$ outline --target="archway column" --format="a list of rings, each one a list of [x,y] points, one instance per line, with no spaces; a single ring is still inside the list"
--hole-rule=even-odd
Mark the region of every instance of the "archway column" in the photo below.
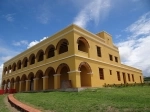
[[[13,89],[14,87],[14,83],[10,83],[10,89]]]
[[[54,89],[59,89],[60,87],[60,75],[62,74],[54,74]]]
[[[68,72],[69,76],[69,80],[71,80],[72,86],[73,88],[77,88],[81,87],[80,76],[80,72],[82,71],[72,71]]]
[[[4,85],[1,85],[1,89],[4,90]]]
[[[43,78],[43,90],[47,90],[48,88],[48,76],[41,77]]]
[[[24,81],[20,81],[19,84],[19,92],[23,91],[22,90]]]
[[[17,93],[18,91],[17,86],[18,82],[14,82],[14,88],[16,91]]]
[[[33,79],[34,81],[34,91],[37,91],[38,89],[38,82],[39,78],[35,78]]]
[[[26,80],[26,86],[25,90],[28,91],[30,90],[30,86],[31,80]]]
[[[46,54],[43,54],[43,61],[46,61]]]
[[[5,84],[4,87],[5,94],[7,89],[8,84]]]

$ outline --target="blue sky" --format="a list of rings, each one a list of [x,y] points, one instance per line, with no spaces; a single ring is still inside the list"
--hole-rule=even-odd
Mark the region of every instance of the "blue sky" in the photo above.
[[[114,44],[119,47],[122,63],[136,67],[142,69],[145,76],[150,76],[150,55],[149,57],[150,51],[150,0],[0,0],[0,71],[2,72],[4,62],[21,52],[34,45],[64,28],[73,23],[79,25],[79,26],[88,30],[93,33],[97,33],[104,30],[112,35]],[[0,78],[2,74],[0,73]]]

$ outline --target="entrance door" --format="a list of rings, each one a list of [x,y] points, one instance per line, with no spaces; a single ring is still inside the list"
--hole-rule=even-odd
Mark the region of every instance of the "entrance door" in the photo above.
[[[126,78],[125,73],[121,73],[123,74],[123,79],[125,85],[126,83]]]

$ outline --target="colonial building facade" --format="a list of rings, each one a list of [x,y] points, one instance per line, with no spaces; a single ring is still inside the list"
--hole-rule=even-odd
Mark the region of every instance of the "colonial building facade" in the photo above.
[[[138,69],[122,64],[120,58],[118,48],[115,46],[113,44],[111,35],[103,31],[97,34],[94,34],[84,29],[83,29],[76,25],[73,24],[62,30],[50,37],[46,39],[34,46],[21,53],[8,61],[4,63],[2,79],[2,89],[5,89],[7,87],[14,89],[18,92],[48,90],[55,89],[59,89],[63,88],[63,81],[69,82],[69,86],[64,86],[66,88],[97,87],[101,87],[107,84],[118,84],[143,83],[143,78],[142,71]]]

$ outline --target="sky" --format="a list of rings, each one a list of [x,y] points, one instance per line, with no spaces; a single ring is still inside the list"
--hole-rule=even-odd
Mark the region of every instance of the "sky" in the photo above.
[[[54,34],[73,23],[95,34],[102,31],[105,31],[112,35],[113,41],[115,45],[119,48],[120,56],[123,64],[124,64],[138,68],[142,70],[144,76],[150,76],[150,0],[0,0],[0,82],[3,68],[3,63],[16,55],[29,48],[50,36]]]

